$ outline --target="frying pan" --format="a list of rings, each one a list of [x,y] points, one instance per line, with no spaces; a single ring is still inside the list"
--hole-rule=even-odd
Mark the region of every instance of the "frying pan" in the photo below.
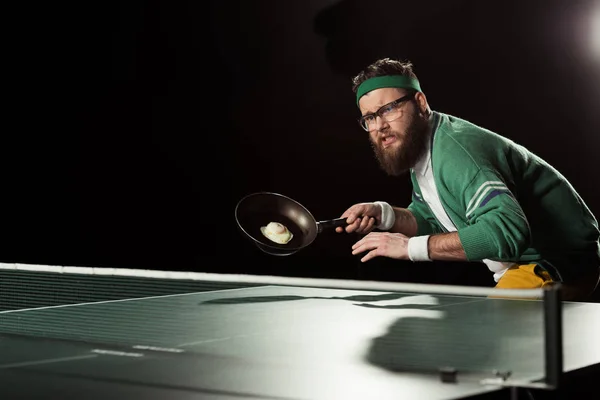
[[[258,192],[243,197],[236,206],[235,211],[236,222],[243,233],[264,252],[273,255],[290,255],[310,245],[323,230],[347,225],[346,218],[340,218],[322,221],[316,221],[312,214],[298,202],[286,196],[277,193],[267,192]],[[271,241],[262,234],[260,228],[271,222],[278,222],[286,226],[293,235],[292,239],[286,244],[279,244]]]

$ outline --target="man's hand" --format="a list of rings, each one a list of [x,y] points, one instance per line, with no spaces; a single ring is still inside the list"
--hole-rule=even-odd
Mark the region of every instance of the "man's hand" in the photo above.
[[[360,260],[365,262],[375,257],[380,256],[403,260],[409,260],[408,249],[408,245],[409,237],[401,233],[379,232],[371,232],[355,243],[352,247],[352,254],[355,255],[366,252],[368,253]],[[433,260],[452,261],[467,261],[466,255],[457,232],[438,234],[430,236],[428,244],[429,257]]]
[[[380,221],[381,215],[381,207],[373,203],[360,203],[352,206],[345,211],[341,216],[342,218],[346,218],[347,226],[343,227],[337,227],[335,231],[339,233],[344,232],[350,233],[355,232],[361,234],[366,234],[372,231]]]
[[[378,232],[372,232],[367,235],[355,243],[352,247],[352,254],[354,255],[369,251],[364,257],[362,257],[361,262],[365,262],[375,257],[380,256],[404,260],[408,260],[408,243],[409,237],[406,236],[400,233]]]

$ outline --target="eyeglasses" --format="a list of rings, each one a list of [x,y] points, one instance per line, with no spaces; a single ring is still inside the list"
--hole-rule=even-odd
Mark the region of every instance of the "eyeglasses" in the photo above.
[[[362,128],[367,132],[375,130],[375,123],[378,115],[383,120],[387,122],[391,122],[401,117],[403,112],[400,108],[403,103],[414,98],[415,93],[411,93],[380,107],[376,112],[363,115],[358,121]]]

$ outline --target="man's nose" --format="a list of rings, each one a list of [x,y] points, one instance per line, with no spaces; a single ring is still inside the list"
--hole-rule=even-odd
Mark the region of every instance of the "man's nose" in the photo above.
[[[376,116],[374,122],[375,126],[375,130],[378,132],[382,131],[388,128],[389,127],[389,123],[384,119],[380,116]]]

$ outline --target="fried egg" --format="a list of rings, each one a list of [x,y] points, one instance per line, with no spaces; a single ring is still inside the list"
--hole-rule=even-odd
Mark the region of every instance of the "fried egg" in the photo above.
[[[260,228],[263,235],[270,240],[276,243],[281,244],[286,244],[292,239],[293,235],[288,229],[287,227],[280,223],[276,222],[269,222],[267,225]]]

